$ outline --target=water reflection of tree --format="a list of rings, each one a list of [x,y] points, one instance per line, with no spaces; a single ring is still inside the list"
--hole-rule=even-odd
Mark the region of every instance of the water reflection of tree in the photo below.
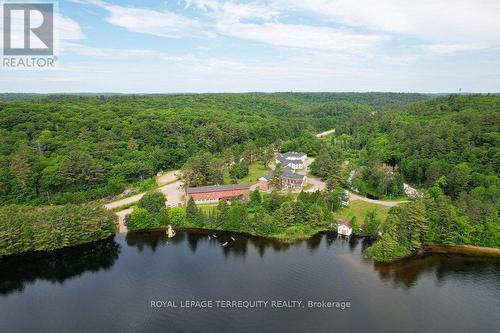
[[[157,231],[139,232],[131,232],[127,234],[126,241],[129,246],[135,247],[140,251],[149,248],[155,251],[158,246],[169,244],[181,244],[186,242],[191,251],[195,254],[201,243],[206,243],[210,246],[219,246],[225,258],[231,257],[237,259],[243,259],[247,256],[249,248],[255,249],[261,258],[264,256],[267,250],[271,249],[275,252],[284,251],[291,247],[298,246],[305,244],[310,251],[315,251],[320,245],[323,238],[327,239],[326,243],[329,247],[336,239],[336,234],[328,233],[320,233],[304,240],[300,240],[292,242],[285,242],[277,239],[251,236],[246,234],[226,232],[202,230],[191,230],[188,232],[178,231],[173,239],[168,239],[164,232]]]
[[[115,242],[113,238],[100,241],[48,252],[37,252],[15,255],[0,259],[0,294],[8,294],[17,291],[23,291],[27,284],[32,283],[39,279],[46,280],[55,283],[61,283],[70,278],[89,272],[96,272],[102,269],[106,270],[113,266],[119,256],[120,250],[120,245]]]
[[[125,239],[128,246],[137,248],[138,251],[141,252],[146,248],[150,248],[154,253],[159,245],[176,244],[183,243],[186,237],[186,233],[178,232],[174,238],[169,239],[164,231],[139,231],[137,232],[131,232],[127,233]]]
[[[492,258],[485,258],[471,257],[456,255],[430,254],[420,257],[404,259],[391,263],[374,263],[374,268],[382,281],[391,282],[393,286],[408,289],[416,285],[417,281],[425,274],[430,274],[434,275],[437,282],[441,283],[450,278],[455,278],[461,280],[474,275],[483,276],[488,273],[497,278],[500,284],[500,260]]]

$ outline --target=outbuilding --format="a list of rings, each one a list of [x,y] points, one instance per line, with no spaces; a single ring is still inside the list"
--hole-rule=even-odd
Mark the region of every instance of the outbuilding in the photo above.
[[[350,236],[352,233],[352,221],[347,219],[340,219],[336,221],[338,226],[337,229],[337,231],[339,235]]]
[[[250,184],[233,184],[229,185],[218,185],[198,187],[191,187],[186,189],[185,201],[187,202],[191,196],[196,203],[212,203],[217,202],[223,200],[229,201],[236,200],[245,200],[249,198],[250,194]]]

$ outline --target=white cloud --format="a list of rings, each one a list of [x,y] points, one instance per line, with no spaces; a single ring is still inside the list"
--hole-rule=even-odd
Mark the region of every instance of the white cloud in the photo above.
[[[435,43],[433,44],[424,44],[419,46],[420,49],[429,54],[434,55],[447,55],[452,54],[458,52],[464,52],[479,51],[485,49],[486,47],[481,45],[475,44],[468,44],[446,43]]]
[[[264,43],[276,46],[300,49],[312,49],[328,51],[344,52],[352,54],[369,53],[381,42],[386,41],[387,37],[380,34],[370,34],[358,33],[348,29],[336,29],[325,26],[317,26],[301,24],[291,24],[279,22],[279,17],[285,13],[287,9],[272,2],[261,2],[237,3],[230,1],[204,0],[188,0],[187,7],[194,6],[206,12],[208,17],[212,20],[216,32],[222,35]],[[258,20],[258,23],[248,23],[247,20]]]
[[[215,0],[185,0],[186,5],[185,8],[195,7],[205,12],[209,12],[221,19],[229,20],[231,19],[236,21],[247,18],[254,18],[271,19],[276,17],[281,11],[280,6],[276,6],[270,1],[263,3],[255,1],[246,3],[236,3],[231,1]]]
[[[145,49],[128,49],[106,48],[98,48],[80,44],[78,43],[71,43],[69,42],[64,44],[64,52],[72,53],[102,59],[135,59],[150,58],[173,62],[177,62],[190,61],[194,59],[194,56],[190,54],[186,54],[176,55],[165,52]]]
[[[360,34],[342,30],[304,25],[299,25],[276,23],[250,24],[219,22],[216,26],[219,33],[226,35],[269,44],[276,46],[333,51],[339,51],[348,53],[357,54],[369,52],[379,43],[387,39],[386,37],[379,35]]]
[[[147,9],[121,6],[109,4],[105,2],[97,0],[91,0],[86,2],[100,7],[108,11],[110,15],[106,19],[109,23],[132,32],[155,35],[156,36],[171,38],[179,38],[201,34],[202,30],[201,24],[197,20],[167,10],[159,11]]]
[[[478,42],[485,45],[500,43],[500,1],[496,0],[421,0],[417,1],[395,0],[332,0],[274,0],[282,5],[299,10],[305,10],[335,21],[352,26],[362,27],[373,30],[409,36],[414,36],[426,38],[430,40],[445,42]]]
[[[59,14],[55,14],[55,27],[59,40],[80,40],[87,39],[85,35],[82,31],[79,23],[69,18]]]

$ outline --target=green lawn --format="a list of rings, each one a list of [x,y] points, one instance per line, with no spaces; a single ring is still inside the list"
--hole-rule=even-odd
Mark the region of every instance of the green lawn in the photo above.
[[[206,203],[202,204],[197,204],[197,206],[202,212],[207,214],[212,210],[218,206],[218,203]]]
[[[336,218],[343,218],[350,219],[354,216],[356,216],[357,223],[360,225],[363,224],[366,213],[370,210],[374,208],[378,209],[378,217],[383,221],[387,216],[390,207],[380,205],[366,202],[359,200],[355,200],[350,202],[349,207],[344,207],[334,214]]]
[[[239,184],[253,184],[257,183],[259,178],[267,174],[270,170],[270,169],[263,166],[262,164],[258,163],[254,163],[249,166],[249,175],[241,179],[237,180],[238,185]],[[225,171],[223,180],[225,184],[230,184],[231,182],[228,171]]]

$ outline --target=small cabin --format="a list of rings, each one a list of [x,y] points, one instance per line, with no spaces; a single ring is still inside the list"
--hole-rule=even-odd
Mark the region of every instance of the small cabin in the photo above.
[[[339,235],[350,236],[352,233],[352,224],[351,220],[344,219],[340,219],[338,220],[337,221],[337,231]]]

